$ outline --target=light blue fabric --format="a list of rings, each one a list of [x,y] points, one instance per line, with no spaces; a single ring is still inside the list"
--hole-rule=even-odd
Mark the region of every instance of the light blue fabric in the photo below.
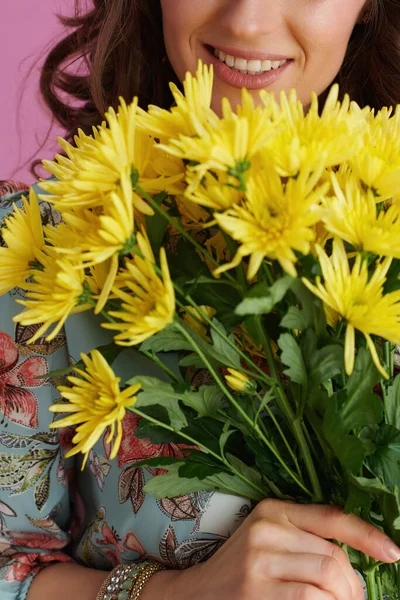
[[[100,327],[98,319],[88,312],[69,318],[64,331],[51,343],[39,340],[31,346],[25,344],[33,332],[15,324],[11,319],[23,308],[15,301],[23,295],[20,289],[0,297],[0,399],[3,416],[0,426],[0,600],[24,600],[32,578],[44,565],[57,561],[73,560],[94,568],[110,569],[120,562],[131,562],[147,556],[163,561],[172,568],[183,568],[205,559],[221,545],[249,511],[249,503],[242,499],[210,493],[196,493],[174,500],[156,501],[153,496],[142,494],[143,483],[153,476],[149,470],[135,468],[135,462],[148,455],[174,454],[178,449],[173,445],[153,446],[147,441],[135,439],[133,432],[138,420],[130,414],[124,421],[124,437],[118,457],[111,462],[108,458],[104,435],[94,447],[85,469],[81,472],[81,457],[65,460],[64,455],[70,446],[70,430],[48,430],[53,417],[48,407],[59,397],[55,387],[61,380],[35,379],[39,375],[65,368],[70,362],[79,360],[80,353],[111,341],[113,335]],[[115,370],[125,380],[136,373],[163,376],[153,364],[137,351],[133,350],[121,355],[114,365]],[[0,225],[11,210],[11,201],[21,197],[20,192],[12,197],[0,198]],[[42,208],[44,217],[51,217],[50,206],[44,201]],[[175,368],[175,356],[167,356],[170,368]]]

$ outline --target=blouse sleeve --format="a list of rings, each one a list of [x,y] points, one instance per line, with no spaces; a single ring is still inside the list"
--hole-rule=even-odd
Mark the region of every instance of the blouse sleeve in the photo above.
[[[22,308],[16,301],[22,294],[22,290],[17,289],[0,297],[0,528],[0,600],[25,600],[33,577],[42,569],[56,562],[72,561],[66,550],[73,532],[70,501],[74,475],[74,459],[65,459],[64,455],[70,442],[71,433],[67,430],[49,430],[49,425],[53,419],[48,407],[59,397],[55,386],[61,381],[47,377],[49,372],[65,368],[70,363],[64,333],[60,333],[51,343],[40,338],[32,345],[27,344],[37,326],[22,327],[11,320]],[[4,217],[12,211],[12,205],[29,187],[13,182],[0,182],[0,246],[1,242],[1,228]]]

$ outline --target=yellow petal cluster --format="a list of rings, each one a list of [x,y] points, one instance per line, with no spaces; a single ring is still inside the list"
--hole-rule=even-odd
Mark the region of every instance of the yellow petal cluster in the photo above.
[[[320,202],[328,187],[324,184],[318,186],[320,173],[308,173],[304,170],[297,179],[290,178],[285,184],[277,173],[271,170],[267,170],[249,182],[247,196],[242,206],[236,206],[223,213],[216,214],[215,218],[219,226],[235,240],[239,243],[239,248],[231,263],[226,264],[216,269],[215,274],[219,275],[225,271],[238,265],[244,257],[250,256],[247,276],[250,281],[255,277],[264,259],[277,260],[286,272],[295,277],[296,273],[295,264],[297,260],[295,250],[305,255],[310,252],[311,244],[315,238],[314,226],[321,218]]]
[[[181,135],[190,137],[195,136],[202,136],[206,131],[205,125],[217,126],[218,118],[211,108],[213,85],[213,66],[203,65],[200,60],[195,76],[188,72],[183,83],[184,93],[179,90],[175,84],[171,83],[170,88],[176,105],[169,110],[163,109],[153,105],[149,106],[148,111],[138,109],[138,125],[146,134],[150,134],[166,143],[171,138],[177,138]]]
[[[116,458],[122,439],[122,421],[128,408],[134,405],[136,401],[136,395],[140,388],[140,383],[120,390],[120,378],[116,376],[108,363],[98,350],[93,350],[89,356],[82,352],[81,357],[86,369],[75,369],[79,377],[73,376],[68,377],[71,387],[62,386],[58,387],[62,397],[66,399],[68,403],[55,404],[50,407],[51,411],[57,413],[70,413],[69,415],[52,423],[49,428],[57,428],[69,426],[76,426],[76,433],[72,440],[75,445],[65,456],[69,457],[81,452],[84,456],[83,469],[91,449],[102,435],[106,428],[110,426],[110,432],[106,441],[113,444],[110,458]]]
[[[313,93],[311,104],[306,115],[294,89],[288,96],[282,91],[279,106],[274,108],[275,130],[275,135],[266,143],[262,154],[264,162],[273,162],[278,173],[284,177],[296,176],[303,168],[311,169],[315,168],[335,166],[355,156],[363,144],[363,136],[367,128],[367,112],[359,109],[357,105],[351,103],[349,97],[345,96],[343,103],[338,101],[339,89],[335,84],[331,89],[322,111],[319,105],[318,97]],[[270,107],[272,101],[268,92],[262,91],[260,95],[266,106]]]
[[[41,267],[34,270],[31,282],[24,284],[27,290],[26,299],[18,299],[17,302],[26,307],[25,311],[15,316],[13,320],[25,326],[36,324],[42,324],[28,343],[32,343],[47,332],[50,327],[55,326],[45,339],[51,341],[60,331],[69,315],[87,310],[91,307],[85,300],[85,274],[83,268],[78,268],[71,261],[61,258],[52,247],[47,247],[41,258]]]
[[[387,258],[377,263],[371,277],[369,277],[368,263],[359,253],[351,269],[342,239],[336,238],[333,243],[333,251],[331,257],[321,248],[317,248],[318,255],[322,271],[322,277],[317,277],[315,285],[304,278],[303,282],[330,310],[330,319],[336,314],[336,319],[343,318],[346,323],[345,354],[345,368],[347,374],[351,374],[354,368],[355,348],[355,330],[359,331],[364,335],[375,364],[383,377],[389,378],[381,364],[374,344],[370,335],[377,335],[397,345],[400,345],[400,290],[384,294],[384,286],[392,258]]]
[[[105,116],[108,121],[93,130],[93,136],[87,136],[81,129],[74,139],[75,147],[59,137],[58,141],[68,158],[57,154],[54,161],[43,161],[43,165],[46,170],[57,177],[57,181],[42,181],[39,186],[50,195],[40,196],[45,200],[51,202],[60,210],[66,211],[75,209],[103,207],[107,205],[109,193],[119,193],[121,176],[127,169],[129,174],[133,168],[139,173],[138,185],[151,195],[165,190],[172,194],[180,191],[177,184],[183,177],[183,167],[178,168],[176,163],[173,159],[161,161],[163,168],[167,169],[171,165],[171,172],[165,171],[161,174],[153,168],[160,162],[159,153],[152,138],[146,133],[137,128],[137,98],[128,106],[120,97],[120,105],[117,112],[111,107]],[[151,215],[153,211],[149,206],[137,193],[133,192],[133,202],[136,210],[140,213]]]
[[[137,345],[169,325],[173,320],[175,312],[175,296],[166,258],[165,251],[162,247],[160,254],[161,276],[157,272],[153,253],[148,239],[144,234],[138,233],[137,238],[137,253],[125,261],[125,268],[118,276],[112,289],[113,293],[121,302],[121,309],[108,311],[109,316],[118,321],[103,324],[104,328],[120,332],[115,335],[114,339],[117,344],[127,346]]]
[[[393,115],[393,108],[384,108],[375,115],[371,112],[369,119],[369,126],[365,133],[360,151],[353,155],[349,161],[352,170],[361,181],[383,199],[394,198],[400,198],[400,106],[398,106]]]
[[[248,375],[244,373],[232,368],[227,368],[228,374],[224,376],[227,383],[228,383],[229,387],[235,391],[243,393],[247,393],[254,392],[255,388],[254,381],[251,380]]]
[[[395,204],[386,206],[382,204],[378,207],[373,189],[363,187],[358,179],[351,175],[347,177],[343,190],[334,174],[331,174],[334,194],[326,199],[323,219],[326,229],[334,235],[353,245],[360,252],[367,252],[381,256],[387,256],[400,259],[400,206]]]
[[[5,245],[0,247],[0,296],[18,286],[23,288],[26,280],[34,273],[34,265],[40,258],[44,243],[44,238],[40,210],[36,195],[32,187],[29,194],[29,200],[23,199],[23,210],[14,205],[12,214],[5,219],[4,225],[1,230],[1,236]]]

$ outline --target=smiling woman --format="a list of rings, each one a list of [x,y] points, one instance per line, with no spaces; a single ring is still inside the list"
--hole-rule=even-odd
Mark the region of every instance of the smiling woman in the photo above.
[[[118,354],[111,374],[106,360],[116,328],[120,340],[143,342],[151,331],[172,321],[175,305],[170,275],[161,250],[161,276],[151,240],[133,226],[145,223],[153,210],[131,187],[151,184],[150,194],[180,195],[183,183],[175,160],[180,161],[184,135],[171,144],[168,160],[156,154],[148,132],[135,127],[137,114],[147,120],[155,138],[168,138],[177,123],[186,127],[192,152],[204,152],[210,163],[200,183],[209,194],[188,180],[193,213],[207,216],[206,207],[225,209],[226,230],[243,228],[247,245],[256,258],[246,275],[255,276],[264,257],[275,251],[275,237],[268,248],[259,234],[262,215],[274,214],[273,201],[267,211],[254,211],[246,222],[238,202],[241,187],[213,185],[233,119],[199,147],[205,122],[233,112],[224,97],[234,106],[241,101],[241,88],[248,87],[247,106],[272,92],[295,90],[305,108],[315,93],[323,106],[333,81],[361,105],[379,109],[400,103],[400,0],[92,0],[88,10],[77,0],[75,16],[61,19],[71,30],[48,55],[41,76],[41,92],[55,118],[68,133],[57,162],[44,164],[59,180],[45,182],[50,202],[36,184],[31,191],[8,181],[0,187],[0,294],[0,513],[0,600],[215,600],[362,600],[364,591],[347,555],[332,538],[374,558],[364,568],[371,573],[377,561],[394,563],[400,559],[400,549],[378,528],[331,506],[303,505],[267,498],[254,508],[249,499],[205,491],[200,479],[197,492],[157,500],[143,488],[166,463],[146,468],[140,462],[150,458],[181,457],[193,438],[153,437],[125,407],[136,402],[137,385],[122,389],[120,382],[139,374],[147,382],[140,399],[154,397],[154,379],[166,374],[178,384],[162,383],[169,408],[181,390],[177,354],[153,355],[147,351]],[[280,174],[254,180],[249,189],[257,210],[280,189],[291,208],[303,197],[311,198],[294,157],[289,155],[284,137]],[[96,314],[72,310],[90,300],[82,282],[89,274],[93,294],[113,288],[113,307],[107,327],[100,328],[97,314],[104,309],[104,296],[98,299]],[[344,139],[330,115],[338,94],[335,87],[325,108],[324,135],[331,141],[331,167],[337,169],[337,150]],[[281,262],[288,273],[304,238],[298,219],[288,233],[288,260],[280,247]],[[233,390],[252,393],[252,385],[231,368],[226,378]],[[72,221],[82,235],[84,264],[75,263],[76,243],[68,228]],[[209,373],[194,367],[186,373],[192,389],[201,389]],[[132,243],[139,252],[119,279],[119,253],[130,252]],[[56,272],[37,256],[66,249]],[[16,286],[14,263],[5,262],[13,251],[23,258],[18,286],[27,286],[28,294]],[[322,178],[309,157],[319,151],[312,147],[300,157],[316,182]],[[200,425],[222,449],[232,431],[216,437],[209,422]],[[173,241],[168,251],[185,264],[185,246]],[[47,332],[59,310],[68,317],[63,328]],[[377,148],[399,150],[397,134]],[[282,476],[267,458],[271,486]],[[120,300],[129,308],[125,323],[118,323]],[[94,128],[102,123],[107,110],[108,128],[88,139]],[[269,135],[263,121],[258,120],[253,137]],[[64,194],[73,208],[60,223]],[[49,407],[56,412],[71,412],[67,419],[53,421]],[[131,99],[137,95],[141,106],[155,105],[145,116]],[[36,310],[38,297],[45,303],[47,321]],[[85,455],[83,464],[72,444],[79,441]],[[307,116],[319,117],[315,96]],[[116,179],[125,192],[122,200],[114,191]],[[165,177],[161,179],[154,163],[162,160]],[[391,597],[400,600],[400,576],[397,589],[390,589]],[[200,340],[208,334],[200,321],[197,331]],[[376,207],[373,183],[369,183],[374,215]],[[37,236],[41,220],[46,225],[45,236]],[[217,253],[228,252],[215,238]],[[74,305],[63,306],[73,290]],[[76,432],[63,426],[85,424]],[[174,100],[177,104],[170,113],[156,107],[169,108]],[[233,140],[250,138],[248,130]],[[18,317],[20,303],[29,308]],[[104,354],[87,354],[100,346]],[[305,229],[316,223],[303,220]]]
[[[172,101],[168,83],[182,81],[186,69],[194,72],[199,58],[215,64],[216,80],[212,106],[218,110],[222,96],[227,95],[234,105],[240,98],[240,87],[245,85],[254,90],[265,88],[271,91],[287,90],[296,87],[300,100],[308,102],[312,89],[324,98],[332,81],[339,82],[342,94],[347,93],[360,104],[378,108],[400,103],[400,0],[204,0],[108,0],[94,0],[91,12],[85,13],[77,0],[75,15],[61,20],[73,30],[50,53],[44,65],[41,78],[41,88],[44,99],[57,120],[68,133],[67,137],[71,142],[79,126],[89,134],[93,125],[99,125],[108,106],[118,107],[118,96],[130,99],[137,94],[144,109],[150,104],[168,107]],[[245,61],[262,61],[262,70],[266,71],[271,59],[273,72],[246,75],[232,69],[244,71]],[[73,59],[86,65],[84,74],[69,73],[66,66]],[[251,65],[249,71],[256,71],[259,64]],[[288,61],[276,69],[276,62]]]
[[[216,76],[213,99],[213,109],[218,110],[222,97],[228,96],[235,106],[240,100],[240,89],[245,86],[252,90],[267,89],[274,92],[296,88],[300,100],[305,104],[309,103],[311,90],[320,95],[333,81],[341,68],[354,27],[362,21],[362,16],[367,8],[364,0],[337,0],[319,1],[301,0],[238,2],[225,1],[188,2],[184,0],[161,0],[164,25],[164,37],[169,60],[181,80],[187,70],[194,71],[198,58],[214,63]]]

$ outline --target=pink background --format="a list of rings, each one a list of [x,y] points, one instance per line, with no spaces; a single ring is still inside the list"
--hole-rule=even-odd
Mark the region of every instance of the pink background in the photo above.
[[[46,47],[50,48],[65,31],[57,19],[56,13],[72,14],[74,4],[74,0],[0,0],[0,162],[0,179],[16,179],[30,184],[35,180],[29,171],[30,162],[35,158],[53,158],[58,146],[56,136],[62,134],[62,130],[54,126],[46,145],[39,151],[40,146],[44,142],[52,118],[40,98],[38,86],[40,67],[46,53]],[[44,177],[46,172],[41,171]]]

